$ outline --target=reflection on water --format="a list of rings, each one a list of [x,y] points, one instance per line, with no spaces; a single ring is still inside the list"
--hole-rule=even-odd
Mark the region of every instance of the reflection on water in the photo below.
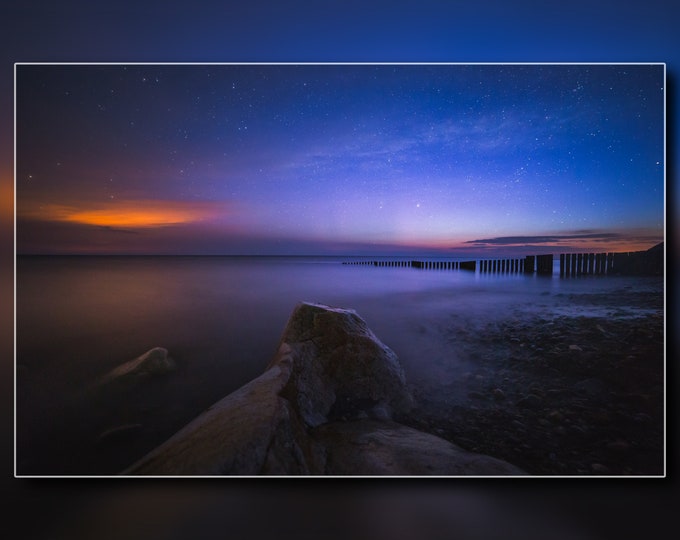
[[[659,280],[594,277],[568,280],[515,274],[499,275],[457,271],[341,265],[337,258],[117,257],[24,257],[17,259],[17,472],[27,474],[112,474],[159,443],[208,406],[260,374],[273,355],[289,314],[298,301],[309,301],[356,309],[381,340],[397,353],[410,381],[437,380],[443,362],[449,375],[466,362],[446,335],[451,324],[467,324],[472,332],[494,320],[556,310],[579,311],[576,295],[593,294],[609,295],[620,287],[648,288],[658,294]],[[179,367],[174,374],[115,400],[94,399],[84,391],[109,370],[157,345],[167,348]],[[93,443],[101,432],[118,425],[142,425],[133,444],[101,450]]]

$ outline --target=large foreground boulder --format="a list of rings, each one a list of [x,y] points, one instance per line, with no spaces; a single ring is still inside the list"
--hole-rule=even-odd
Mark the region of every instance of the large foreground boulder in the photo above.
[[[399,424],[392,417],[408,411],[412,404],[403,371],[395,354],[374,335],[355,311],[302,302],[294,310],[283,333],[276,355],[263,374],[215,404],[165,442],[122,473],[126,475],[171,475],[175,476],[252,475],[505,475],[526,474],[502,460],[467,452],[442,439]]]
[[[291,366],[291,377],[282,395],[287,398],[308,426],[316,426],[326,422],[332,417],[348,417],[363,411],[388,416],[393,412],[406,412],[412,407],[412,398],[407,388],[403,371],[395,353],[377,338],[355,311],[308,303],[302,303],[296,307],[284,331],[277,355],[267,368],[284,364]]]

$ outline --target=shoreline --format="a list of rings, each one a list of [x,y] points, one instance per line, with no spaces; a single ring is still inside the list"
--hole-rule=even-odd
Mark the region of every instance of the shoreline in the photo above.
[[[342,305],[356,310],[386,345],[394,350],[405,369],[407,384],[414,389],[418,407],[403,422],[470,450],[498,457],[538,475],[663,475],[664,457],[664,405],[663,280],[655,279],[594,278],[588,282],[564,281],[514,282],[518,287],[505,288],[503,282],[475,283],[469,286],[408,291],[347,299]],[[253,355],[251,341],[234,342],[242,353],[230,359],[239,362],[230,368],[208,342],[178,342],[167,348],[178,361],[179,370],[125,397],[124,407],[116,397],[98,398],[103,408],[91,409],[92,403],[80,399],[59,421],[60,426],[38,436],[31,452],[17,455],[17,463],[29,465],[33,457],[47,475],[58,474],[57,469],[78,475],[117,473],[124,454],[131,458],[153,448],[214,401],[227,394],[223,383],[232,383],[229,368],[261,373],[274,351]],[[45,349],[46,366],[67,378],[67,352]],[[93,445],[100,433],[120,425],[136,426],[108,446]],[[20,369],[17,391],[26,397],[20,382],[40,383],[41,370],[38,364]],[[73,463],[64,469],[58,458],[62,454]],[[649,389],[624,384],[645,381]],[[32,386],[32,396],[41,396],[40,386]],[[149,346],[169,344],[161,339]],[[191,380],[188,398],[185,380]],[[271,329],[279,335],[281,327]]]
[[[534,475],[563,476],[660,476],[665,474],[664,421],[665,412],[663,315],[656,312],[634,317],[611,318],[576,315],[537,316],[532,319],[507,319],[499,324],[488,323],[477,339],[464,329],[451,328],[447,336],[475,360],[475,366],[445,388],[425,386],[414,390],[418,406],[404,421],[420,429],[428,430],[469,450],[493,455],[517,465]],[[467,398],[459,402],[446,396],[447,389],[452,394],[462,394]],[[620,304],[624,298],[610,299]]]

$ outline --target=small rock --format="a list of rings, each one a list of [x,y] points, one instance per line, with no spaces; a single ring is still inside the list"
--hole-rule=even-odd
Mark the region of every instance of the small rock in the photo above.
[[[505,393],[499,388],[495,388],[492,393],[493,393],[493,397],[498,401],[502,401],[506,398]]]
[[[602,464],[598,463],[592,463],[591,465],[591,469],[593,473],[603,475],[609,474],[610,472],[609,468]]]
[[[636,422],[643,423],[649,423],[653,422],[651,416],[645,413],[636,413],[633,418]]]
[[[621,452],[629,450],[630,444],[623,440],[619,439],[606,444],[606,448],[613,451],[621,451]]]
[[[552,410],[548,415],[548,419],[555,423],[557,423],[561,422],[564,418],[561,412],[557,410]]]
[[[571,435],[582,436],[586,435],[586,429],[579,425],[573,424],[569,427]]]
[[[573,344],[571,345],[569,345],[569,350],[574,351],[582,352],[583,349],[577,345]]]
[[[593,412],[591,416],[591,420],[596,423],[603,425],[608,424],[611,420],[610,414],[606,409],[600,409]]]
[[[131,424],[126,424],[114,427],[106,430],[100,434],[97,440],[97,444],[121,441],[129,438],[137,433],[141,429],[142,425],[138,423],[133,423]]]
[[[574,387],[575,390],[580,393],[590,395],[596,395],[605,391],[605,387],[604,383],[600,380],[595,378],[589,378],[580,381],[575,384]]]
[[[520,400],[515,404],[519,407],[533,409],[539,408],[543,400],[535,394],[530,394]]]

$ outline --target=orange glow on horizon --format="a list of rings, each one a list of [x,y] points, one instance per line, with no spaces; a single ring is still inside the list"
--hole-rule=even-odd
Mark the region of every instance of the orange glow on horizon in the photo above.
[[[100,204],[93,204],[87,209],[73,206],[52,204],[41,205],[30,210],[19,212],[23,217],[45,221],[57,221],[104,227],[118,227],[141,228],[162,227],[197,222],[225,215],[226,208],[224,204],[204,201],[194,202],[151,200],[119,200]]]
[[[2,221],[6,221],[11,222],[14,212],[14,188],[11,180],[1,176],[0,181],[0,213]]]

